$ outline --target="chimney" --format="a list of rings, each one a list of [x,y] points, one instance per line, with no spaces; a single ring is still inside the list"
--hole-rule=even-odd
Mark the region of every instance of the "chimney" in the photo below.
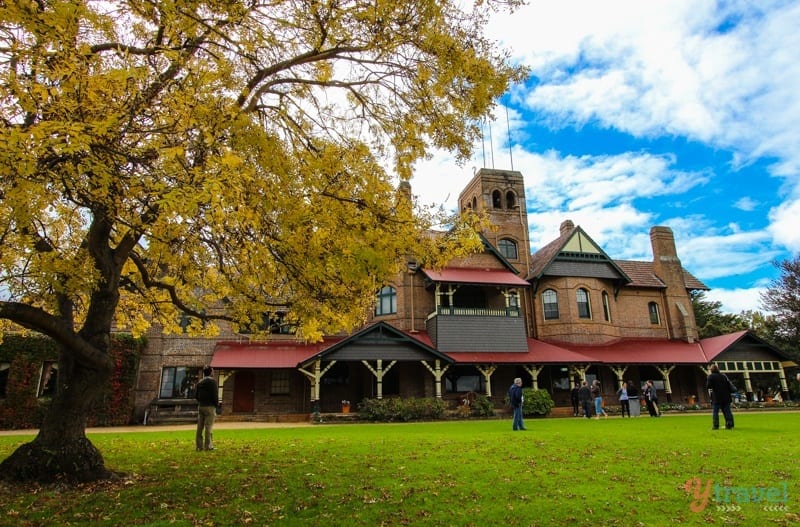
[[[673,232],[669,227],[663,226],[653,226],[650,231],[650,235],[654,261],[654,265],[659,266],[663,263],[676,263],[680,265],[680,261],[678,258]]]
[[[570,220],[566,220],[561,223],[560,228],[560,236],[564,236],[570,233],[574,228],[574,223]]]

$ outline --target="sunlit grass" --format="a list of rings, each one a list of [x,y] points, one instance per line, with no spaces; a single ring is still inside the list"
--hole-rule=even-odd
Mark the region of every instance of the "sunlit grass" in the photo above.
[[[169,432],[100,433],[89,436],[104,454],[108,467],[130,475],[121,482],[76,488],[17,489],[0,487],[0,524],[7,525],[313,525],[429,525],[433,526],[554,525],[631,526],[644,525],[788,525],[800,521],[798,450],[800,415],[793,413],[740,413],[735,431],[710,431],[710,415],[608,420],[562,419],[525,420],[530,431],[512,433],[510,421],[495,420],[383,425],[343,425],[215,431],[217,451],[194,452],[193,430]],[[782,488],[789,500],[769,503],[744,502],[741,488]],[[0,458],[31,437],[0,436]],[[711,480],[712,490],[706,501],[698,494]],[[693,477],[702,487],[683,488]]]

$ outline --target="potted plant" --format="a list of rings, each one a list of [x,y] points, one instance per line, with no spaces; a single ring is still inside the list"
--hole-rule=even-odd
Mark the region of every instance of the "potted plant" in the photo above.
[[[348,400],[342,400],[342,413],[349,413],[350,411],[350,401]]]

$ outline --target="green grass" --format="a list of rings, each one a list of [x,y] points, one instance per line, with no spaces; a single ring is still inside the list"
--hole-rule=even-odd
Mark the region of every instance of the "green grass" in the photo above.
[[[710,415],[670,416],[659,419],[527,419],[528,432],[512,432],[510,420],[465,421],[410,424],[361,424],[215,431],[216,452],[194,452],[193,431],[90,434],[90,438],[103,451],[108,467],[130,474],[124,481],[69,488],[32,488],[0,487],[0,525],[308,525],[553,526],[624,526],[699,525],[742,526],[789,525],[800,521],[800,459],[800,415],[793,413],[738,413],[736,431],[710,431]],[[755,487],[788,495],[784,511],[765,510],[765,504],[744,500],[743,488]],[[697,513],[689,509],[696,496],[683,487],[693,477],[712,488],[705,508]],[[4,457],[30,436],[1,436],[0,459]]]

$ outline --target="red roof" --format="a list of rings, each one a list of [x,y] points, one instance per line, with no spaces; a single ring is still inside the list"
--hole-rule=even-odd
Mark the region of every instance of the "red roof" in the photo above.
[[[709,360],[699,342],[691,343],[675,340],[624,339],[603,345],[570,345],[570,348],[582,354],[592,357],[594,361],[609,364],[707,364]]]
[[[310,344],[301,342],[287,341],[263,342],[258,343],[244,342],[217,342],[211,363],[211,367],[218,369],[267,368],[294,368],[306,359],[338,341],[327,339],[322,342]]]
[[[532,363],[554,363],[558,364],[567,363],[588,363],[597,362],[597,360],[583,354],[572,351],[568,349],[534,339],[528,339],[528,352],[447,352],[446,354],[458,363],[509,363],[513,364]]]
[[[701,341],[702,347],[710,361],[734,344],[747,334],[747,330],[734,333],[703,339]]]
[[[478,285],[503,285],[519,287],[529,286],[528,282],[509,271],[504,269],[485,269],[463,268],[446,268],[438,271],[423,269],[423,272],[432,280],[436,282],[443,282],[473,284]]]

